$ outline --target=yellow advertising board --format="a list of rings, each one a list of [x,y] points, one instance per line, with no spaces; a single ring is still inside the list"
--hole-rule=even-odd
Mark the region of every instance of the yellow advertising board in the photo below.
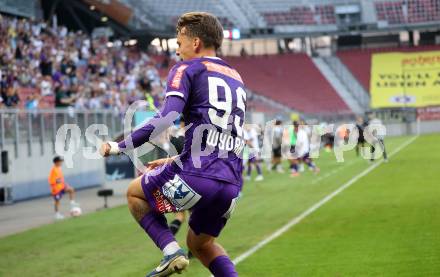
[[[419,52],[405,53],[397,52],[377,54],[373,54],[372,60],[370,86],[371,94],[371,108],[398,107],[419,107],[440,105],[440,51],[430,51],[428,52]]]

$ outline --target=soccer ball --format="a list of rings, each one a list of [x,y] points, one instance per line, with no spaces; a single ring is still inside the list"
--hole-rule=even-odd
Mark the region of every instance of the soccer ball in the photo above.
[[[71,207],[70,214],[73,217],[77,217],[81,215],[82,213],[82,211],[80,207],[73,207],[72,209]]]

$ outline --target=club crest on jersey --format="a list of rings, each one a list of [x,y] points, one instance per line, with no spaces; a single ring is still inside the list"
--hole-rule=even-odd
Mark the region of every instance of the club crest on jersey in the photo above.
[[[171,82],[170,86],[176,89],[180,88],[180,86],[184,71],[188,66],[188,65],[183,64],[185,65],[180,65],[177,69]]]
[[[162,188],[162,192],[165,196],[173,205],[177,211],[183,210],[187,210],[191,208],[201,199],[201,195],[197,193],[190,187],[188,185],[185,181],[181,179],[179,175],[176,174],[173,180],[171,180],[164,184]]]

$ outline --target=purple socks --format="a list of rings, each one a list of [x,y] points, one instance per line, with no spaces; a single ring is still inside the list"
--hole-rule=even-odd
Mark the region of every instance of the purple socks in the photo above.
[[[142,219],[139,223],[140,225],[145,231],[153,241],[156,245],[158,247],[162,250],[171,242],[176,241],[172,233],[168,227],[166,219],[164,215],[153,212],[148,212]]]
[[[294,164],[296,163],[292,164],[291,165],[290,167],[292,172],[298,172],[298,164]]]
[[[227,256],[218,256],[210,263],[209,268],[212,274],[216,277],[238,277],[238,273],[235,270],[234,264],[232,262]]]

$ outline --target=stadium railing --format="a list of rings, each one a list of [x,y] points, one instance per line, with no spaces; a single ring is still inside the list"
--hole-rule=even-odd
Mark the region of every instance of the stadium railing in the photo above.
[[[14,156],[18,158],[18,152],[22,150],[23,145],[27,146],[26,153],[30,156],[34,153],[33,148],[39,144],[41,156],[47,151],[55,152],[55,145],[57,130],[64,124],[76,124],[80,129],[82,133],[81,140],[84,146],[87,146],[88,142],[84,135],[86,128],[93,124],[105,124],[108,128],[110,138],[122,132],[123,127],[121,114],[110,110],[85,110],[63,109],[47,109],[31,110],[9,109],[0,109],[0,149],[13,145],[14,152]],[[47,141],[52,143],[52,149],[47,149]]]

